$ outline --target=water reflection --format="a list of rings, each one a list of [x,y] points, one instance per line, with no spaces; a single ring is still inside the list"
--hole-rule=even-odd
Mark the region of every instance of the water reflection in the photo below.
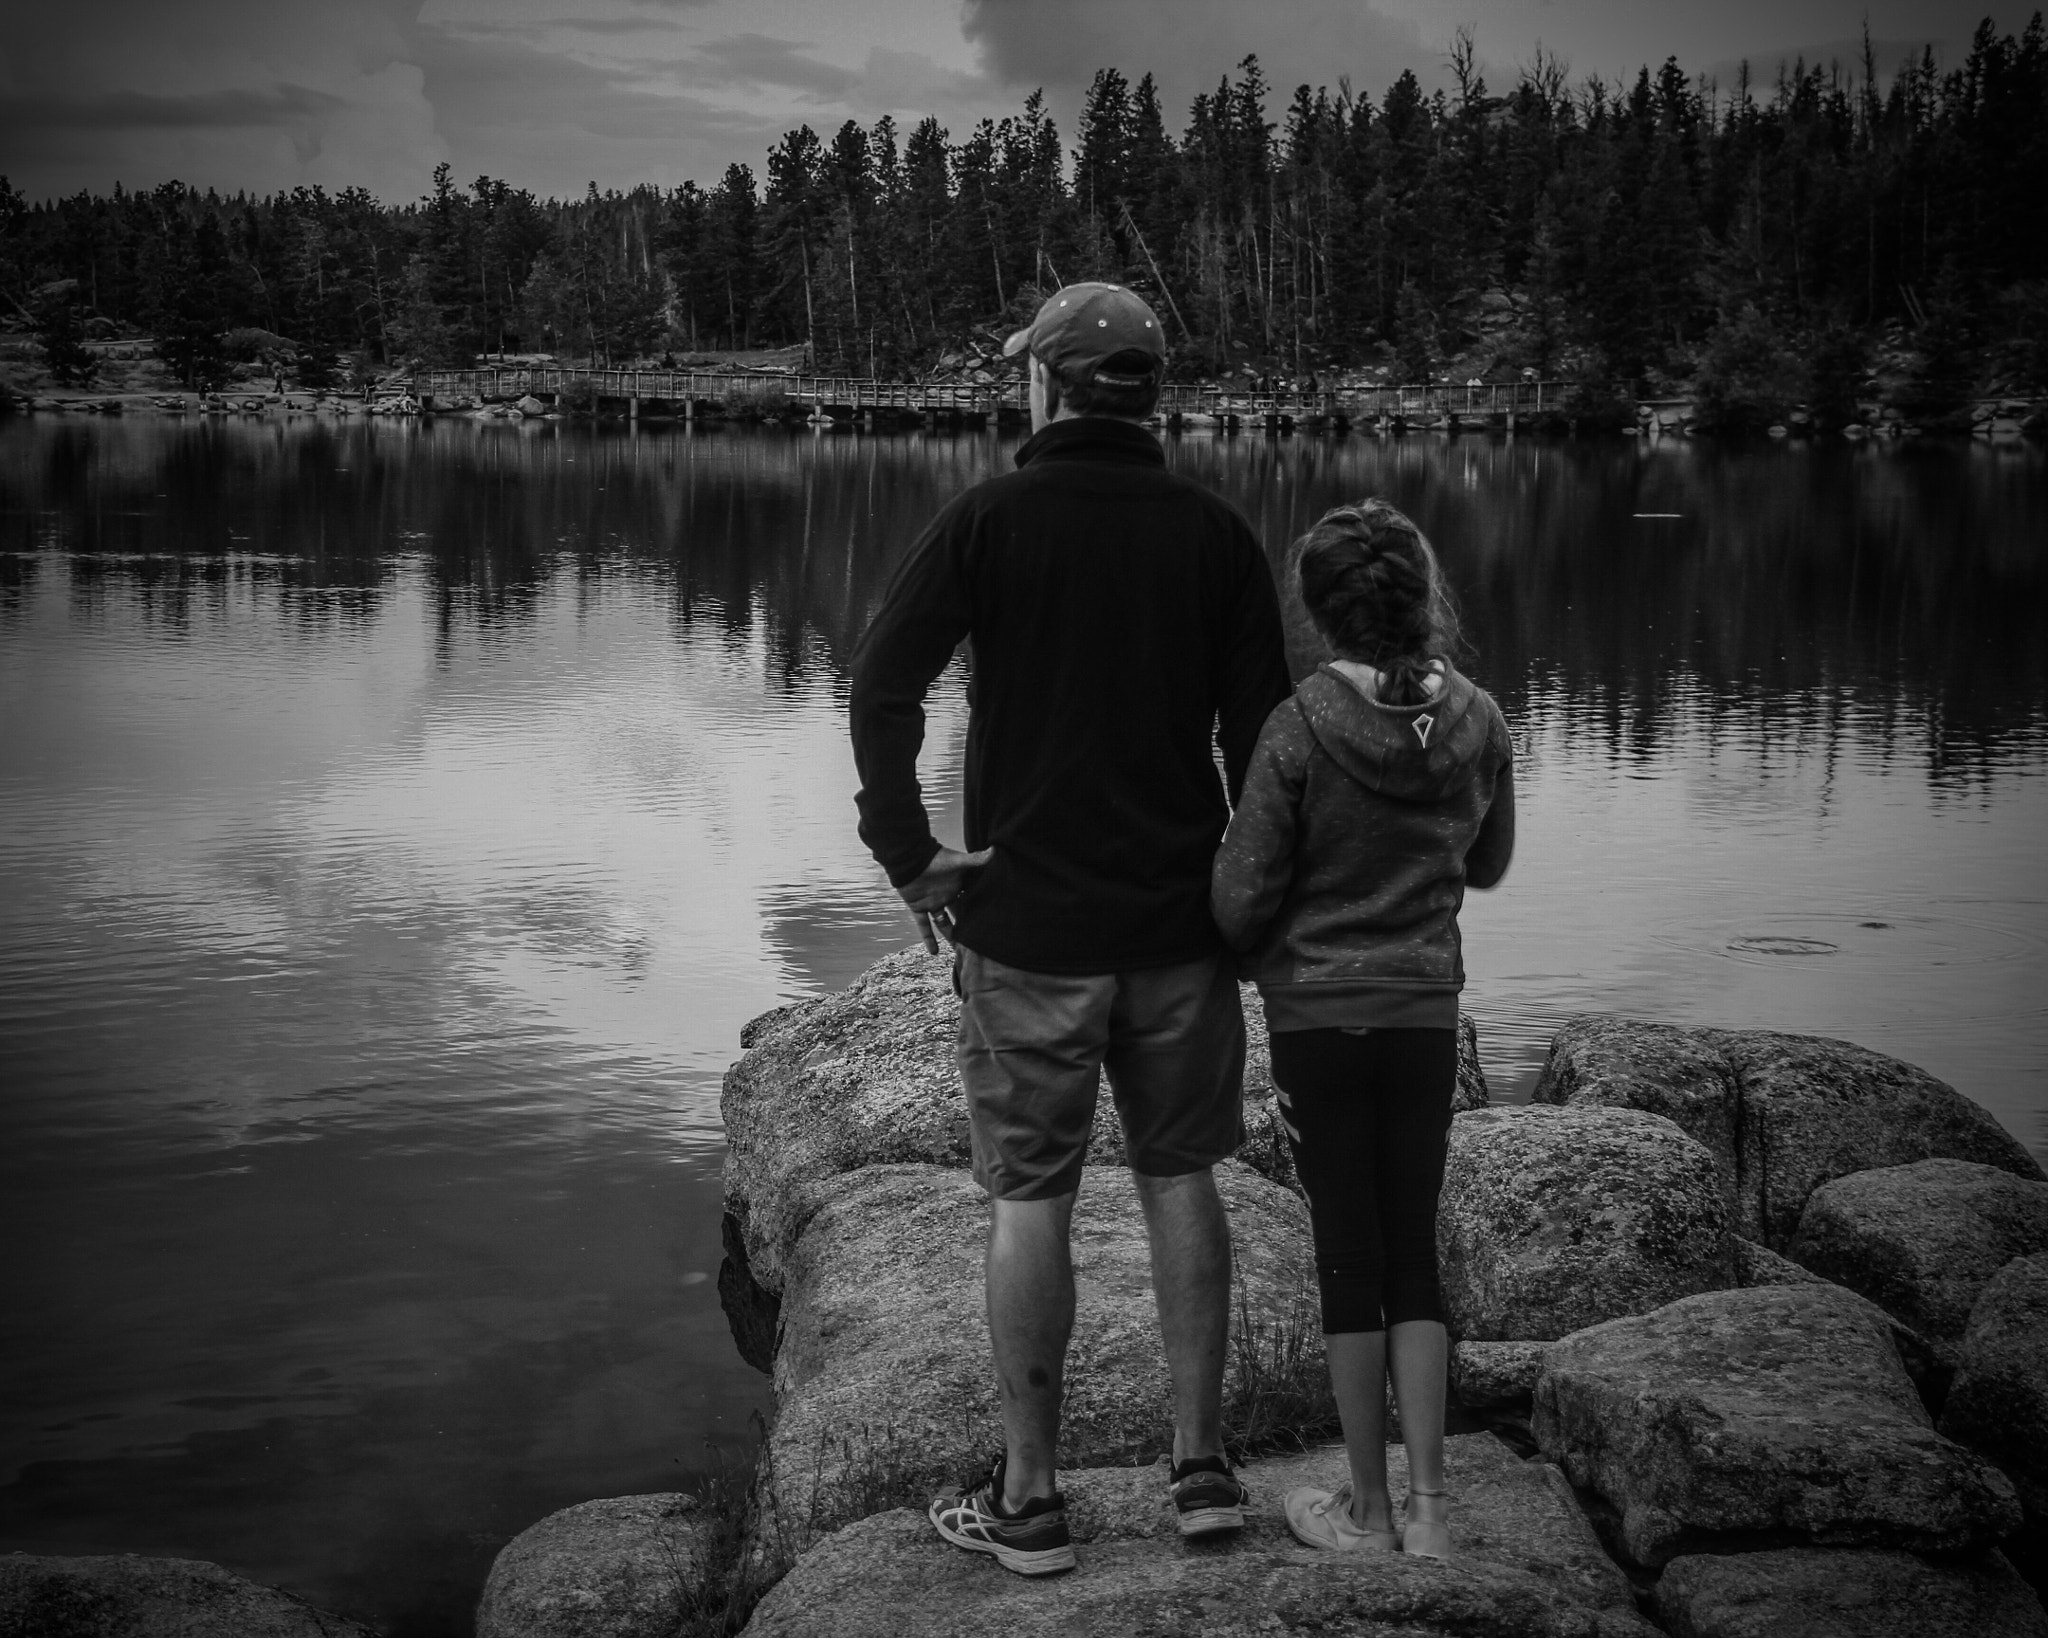
[[[746,1016],[844,981],[908,932],[854,837],[843,719],[845,661],[896,562],[942,501],[1008,462],[1009,440],[587,430],[552,425],[35,420],[0,428],[0,1231],[26,1247],[0,1297],[0,1546],[200,1553],[415,1632],[456,1630],[494,1545],[540,1512],[587,1495],[673,1485],[716,1445],[740,1447],[763,1387],[733,1356],[716,1306],[718,1081]],[[1467,911],[1469,998],[1498,1091],[1524,1091],[1556,1022],[1585,1007],[1840,1034],[1927,1064],[2048,1154],[2042,836],[2048,487],[2037,452],[1187,438],[1169,458],[1244,506],[1274,551],[1335,500],[1385,492],[1431,531],[1464,601],[1479,674],[1518,730],[1524,847],[1506,888]],[[942,683],[926,763],[938,790],[956,786],[963,676]]]

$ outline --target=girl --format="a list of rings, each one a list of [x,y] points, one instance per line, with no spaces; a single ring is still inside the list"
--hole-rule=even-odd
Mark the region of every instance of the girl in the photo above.
[[[1285,1498],[1290,1529],[1306,1544],[1342,1551],[1400,1551],[1442,1559],[1451,1554],[1442,1461],[1447,1348],[1436,1265],[1435,1224],[1457,1061],[1458,993],[1464,980],[1457,917],[1466,884],[1488,889],[1503,877],[1513,846],[1510,735],[1495,702],[1452,667],[1457,625],[1434,553],[1410,519],[1380,500],[1330,510],[1296,546],[1301,603],[1332,655],[1266,722],[1212,875],[1213,914],[1261,990],[1271,1036],[1274,1078],[1298,1173],[1309,1196],[1323,1329],[1352,1475],[1335,1493],[1299,1488]],[[1396,1533],[1385,1460],[1384,1410],[1389,1369],[1410,1466],[1405,1521]]]

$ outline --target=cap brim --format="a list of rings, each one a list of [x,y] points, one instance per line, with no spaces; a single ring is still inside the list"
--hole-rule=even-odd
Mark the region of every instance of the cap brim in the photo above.
[[[1030,327],[1026,327],[1011,334],[1005,342],[1002,351],[1002,356],[1006,358],[1014,357],[1028,348],[1031,332]]]

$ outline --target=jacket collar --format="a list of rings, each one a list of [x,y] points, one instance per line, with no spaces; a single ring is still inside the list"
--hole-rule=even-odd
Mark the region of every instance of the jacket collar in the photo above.
[[[1149,429],[1137,423],[1102,417],[1081,417],[1053,422],[1031,436],[1016,450],[1015,463],[1021,468],[1039,460],[1082,459],[1165,466],[1164,448]]]

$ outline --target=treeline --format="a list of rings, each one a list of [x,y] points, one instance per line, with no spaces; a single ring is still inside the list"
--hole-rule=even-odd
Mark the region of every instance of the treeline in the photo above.
[[[279,338],[315,382],[346,360],[460,362],[486,352],[548,351],[614,362],[675,352],[805,345],[819,368],[891,375],[921,369],[968,338],[1014,320],[1059,281],[1118,278],[1148,292],[1170,325],[1183,375],[1252,367],[1304,374],[1373,361],[1410,380],[1458,364],[1577,378],[1839,396],[1857,390],[1890,345],[1929,404],[1990,372],[2038,388],[2048,373],[2048,42],[2039,13],[2015,36],[1981,24],[1962,65],[1944,73],[1926,52],[1883,84],[1873,62],[1796,64],[1766,84],[1715,85],[1667,63],[1614,84],[1539,54],[1503,93],[1486,84],[1467,35],[1453,46],[1449,88],[1429,94],[1406,72],[1377,100],[1349,85],[1298,88],[1283,106],[1251,57],[1170,130],[1154,81],[1103,69],[1090,87],[1070,151],[1035,93],[1014,117],[983,121],[959,141],[933,121],[790,131],[754,170],[735,163],[717,183],[549,200],[487,176],[463,190],[441,166],[427,198],[394,209],[358,189],[224,197],[175,185],[32,205],[0,182],[0,277],[12,308],[45,326],[97,319],[148,331],[188,380],[217,370],[228,333]]]

